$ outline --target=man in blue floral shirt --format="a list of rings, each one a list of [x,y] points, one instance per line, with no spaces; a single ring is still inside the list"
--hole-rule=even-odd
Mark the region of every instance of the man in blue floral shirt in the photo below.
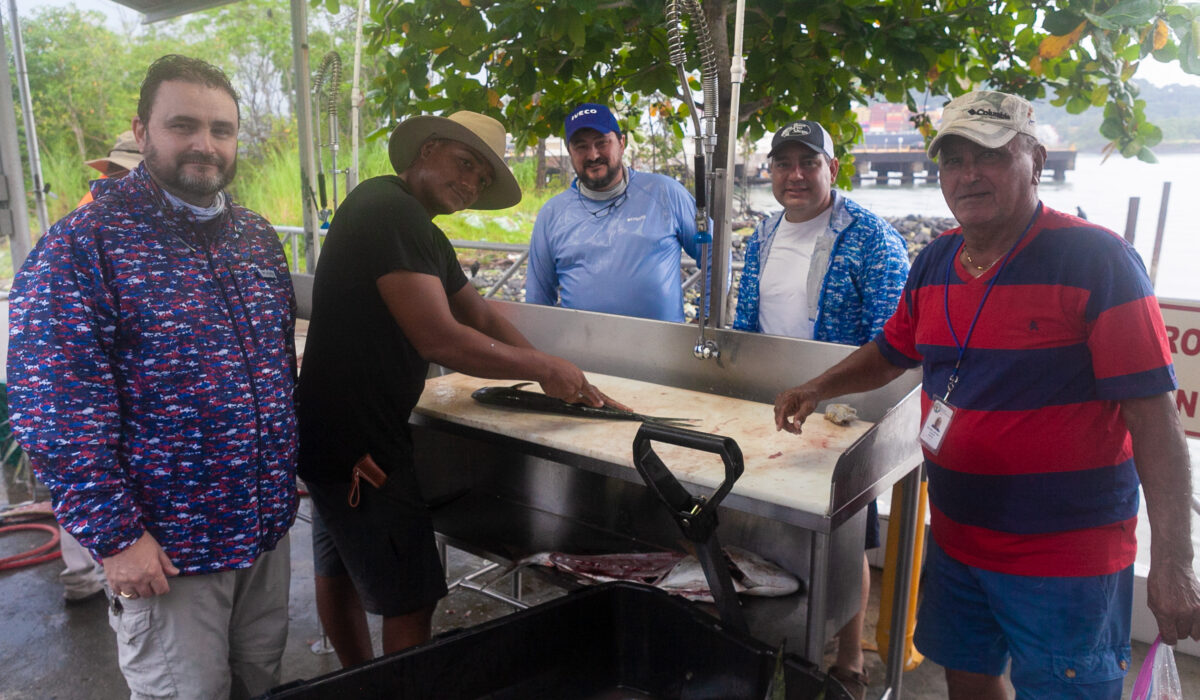
[[[831,137],[819,123],[801,119],[784,126],[775,134],[768,158],[774,196],[784,209],[763,220],[746,243],[743,272],[740,281],[734,329],[853,345],[868,343],[895,311],[910,269],[905,239],[884,220],[831,188],[839,170]],[[863,668],[861,634],[870,580],[864,557],[862,605],[857,615],[839,633],[838,658],[829,673],[857,698],[863,698],[867,681]],[[866,548],[879,547],[879,530],[875,502],[868,506]]]

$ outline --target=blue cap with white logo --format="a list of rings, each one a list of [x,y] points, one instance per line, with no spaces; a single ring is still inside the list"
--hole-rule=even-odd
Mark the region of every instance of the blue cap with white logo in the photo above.
[[[569,113],[565,120],[565,138],[569,142],[575,132],[583,128],[593,129],[603,134],[614,133],[620,135],[621,131],[616,119],[610,110],[604,105],[593,103],[582,103]]]

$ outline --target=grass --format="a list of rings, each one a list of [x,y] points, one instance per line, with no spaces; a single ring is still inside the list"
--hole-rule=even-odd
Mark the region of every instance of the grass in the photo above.
[[[228,189],[238,202],[261,214],[275,225],[301,226],[303,222],[298,153],[293,149],[274,151],[256,162],[243,157],[239,162],[238,176]],[[517,206],[495,212],[470,210],[439,218],[435,221],[450,239],[528,244],[538,209],[563,188],[562,183],[555,183],[541,192],[534,191],[536,162],[532,159],[524,159],[514,165],[514,171],[525,195]],[[50,183],[51,193],[47,198],[48,217],[51,224],[72,211],[87,190],[88,182],[96,172],[81,164],[74,154],[44,153],[42,161],[44,182]],[[393,172],[383,143],[367,145],[360,150],[360,180]],[[8,246],[0,246],[0,278],[9,279],[13,276],[11,254]],[[28,199],[31,235],[35,243],[40,233],[32,194]],[[347,167],[350,161],[349,153],[340,153],[339,167]],[[345,175],[340,175],[339,201],[345,198]],[[297,269],[288,246],[289,262]],[[327,193],[332,198],[332,185],[327,182]],[[283,243],[287,246],[287,236],[282,236]]]

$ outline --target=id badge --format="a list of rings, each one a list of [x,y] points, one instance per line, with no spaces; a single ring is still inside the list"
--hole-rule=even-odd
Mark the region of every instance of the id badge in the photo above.
[[[941,399],[936,399],[932,404],[929,412],[919,434],[919,439],[923,446],[933,453],[937,454],[953,419],[955,410]]]

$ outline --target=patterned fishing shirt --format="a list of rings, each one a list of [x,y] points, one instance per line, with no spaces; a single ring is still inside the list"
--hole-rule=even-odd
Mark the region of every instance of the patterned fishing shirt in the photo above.
[[[808,276],[809,300],[808,318],[813,320],[813,339],[822,341],[853,345],[864,345],[880,330],[896,309],[909,271],[909,262],[905,239],[885,220],[834,190],[829,227],[817,240]],[[746,241],[743,270],[739,285],[734,329],[761,333],[759,317],[759,282],[775,233],[783,216],[782,210],[764,219]]]
[[[62,219],[42,238],[17,275],[10,298],[9,394],[13,426],[39,477],[50,488],[58,521],[101,559],[124,550],[148,530],[184,575],[248,567],[287,533],[296,513],[294,383],[294,297],[283,249],[267,220],[229,200],[225,212],[209,226],[199,225],[190,213],[172,207],[141,165],[125,178],[95,182],[95,201]]]

